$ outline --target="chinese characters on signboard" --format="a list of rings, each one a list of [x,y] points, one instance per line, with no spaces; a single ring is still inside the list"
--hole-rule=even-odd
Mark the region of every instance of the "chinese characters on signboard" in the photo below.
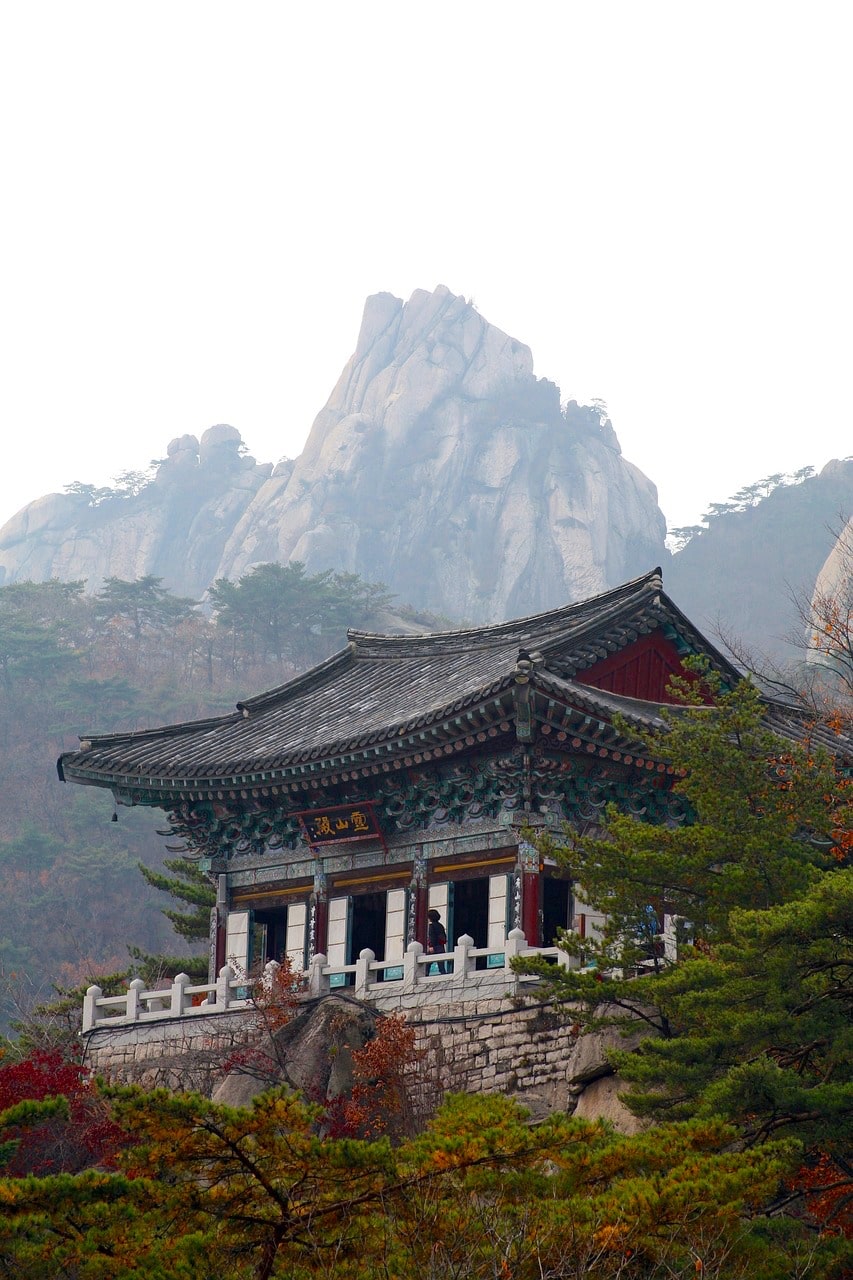
[[[304,812],[298,815],[302,824],[308,842],[311,846],[339,843],[345,841],[382,838],[377,818],[370,803],[365,803]]]

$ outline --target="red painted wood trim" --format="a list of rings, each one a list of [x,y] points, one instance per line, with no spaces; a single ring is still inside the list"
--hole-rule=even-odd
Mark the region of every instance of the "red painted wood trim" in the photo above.
[[[675,645],[657,630],[639,638],[621,650],[600,661],[578,675],[579,682],[621,695],[661,703],[672,703],[676,701],[667,693],[666,686],[674,675],[684,675],[681,664],[682,658]]]
[[[521,927],[529,946],[541,946],[540,929],[540,874],[534,871],[522,873],[522,916]]]

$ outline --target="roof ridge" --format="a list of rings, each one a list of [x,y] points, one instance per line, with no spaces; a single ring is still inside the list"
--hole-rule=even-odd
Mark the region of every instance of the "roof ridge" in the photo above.
[[[305,690],[317,683],[321,683],[330,672],[334,672],[340,666],[345,666],[354,658],[355,645],[348,643],[343,649],[339,650],[321,663],[298,675],[271,690],[237,702],[236,709],[245,715],[262,708],[268,703],[279,700],[283,695]]]
[[[643,722],[640,711],[652,712],[659,719],[661,710],[676,711],[680,709],[677,704],[669,704],[653,699],[644,699],[626,694],[620,694],[588,684],[577,678],[562,676],[545,668],[536,668],[532,677],[533,682],[543,690],[558,691],[564,694],[598,706],[618,707],[628,718]]]
[[[570,637],[573,646],[583,642],[585,635],[590,632],[594,634],[600,632],[602,626],[612,625],[620,619],[634,616],[640,607],[660,608],[660,596],[656,599],[631,598],[627,596],[622,600],[614,600],[608,608],[588,619],[585,627]],[[542,644],[542,650],[546,655],[559,646],[564,637],[556,636]]]
[[[682,627],[693,636],[699,638],[710,652],[717,664],[725,670],[741,679],[745,674],[732,659],[726,657],[691,620],[665,592],[661,591],[661,599],[675,616]]]
[[[573,614],[581,613],[614,599],[633,594],[637,589],[645,587],[662,593],[662,569],[658,566],[643,575],[593,596],[538,613],[484,625],[415,634],[371,632],[349,627],[347,633],[348,639],[355,648],[368,650],[373,646],[402,649],[408,646],[437,643],[449,649],[454,642],[466,641],[466,647],[492,647],[523,629],[550,626],[557,627],[562,623],[570,620]]]

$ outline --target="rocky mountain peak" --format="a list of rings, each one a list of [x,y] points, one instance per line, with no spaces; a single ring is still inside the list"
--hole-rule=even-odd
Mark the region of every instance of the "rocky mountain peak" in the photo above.
[[[487,322],[470,302],[441,285],[433,291],[417,290],[406,302],[385,292],[368,298],[353,355],[315,421],[301,457],[272,467],[243,456],[239,431],[224,423],[171,441],[153,483],[131,499],[90,507],[71,494],[31,505],[0,530],[0,571],[8,582],[24,577],[86,578],[94,591],[105,577],[155,573],[183,594],[201,595],[215,577],[236,577],[260,562],[302,560],[311,572],[331,567],[383,582],[405,602],[458,619],[485,621],[544,608],[598,592],[660,561],[666,531],[653,484],[621,456],[613,428],[596,406],[562,405],[558,386],[535,376],[530,348]]]
[[[455,618],[483,621],[550,606],[599,591],[660,559],[665,531],[653,484],[621,457],[613,428],[596,409],[571,403],[562,411],[558,386],[534,375],[531,349],[487,322],[468,301],[441,285],[431,293],[419,289],[406,303],[386,293],[368,299],[355,351],[313,426],[304,451],[287,477],[273,478],[258,494],[227,544],[220,570],[232,577],[265,560],[301,559],[311,569],[340,568],[383,580],[404,599]]]

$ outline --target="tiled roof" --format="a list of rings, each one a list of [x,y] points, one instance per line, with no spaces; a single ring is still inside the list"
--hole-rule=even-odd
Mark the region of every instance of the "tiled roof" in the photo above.
[[[544,613],[491,626],[416,636],[391,636],[351,630],[347,647],[329,660],[275,690],[239,703],[231,715],[134,733],[95,736],[81,740],[81,748],[59,758],[60,777],[99,786],[152,786],[166,792],[182,786],[203,788],[284,779],[304,774],[306,766],[337,767],[368,757],[388,761],[440,731],[444,742],[487,724],[509,731],[520,651],[533,656],[531,687],[608,722],[616,711],[641,726],[659,723],[658,706],[582,685],[574,677],[603,656],[621,649],[642,634],[663,626],[684,651],[701,651],[730,679],[738,674],[664,594],[659,569],[592,599]]]

